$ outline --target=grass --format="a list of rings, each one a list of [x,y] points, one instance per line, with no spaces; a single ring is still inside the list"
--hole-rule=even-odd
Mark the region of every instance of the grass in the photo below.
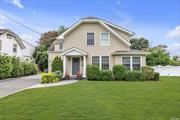
[[[43,88],[28,90],[14,94],[4,98],[0,99],[0,119],[3,120],[116,120],[120,119],[125,120],[170,120],[170,118],[180,118],[180,77],[161,77],[160,81],[133,82],[125,82],[113,81],[109,82],[101,81],[81,81],[81,82],[69,85],[47,88]]]

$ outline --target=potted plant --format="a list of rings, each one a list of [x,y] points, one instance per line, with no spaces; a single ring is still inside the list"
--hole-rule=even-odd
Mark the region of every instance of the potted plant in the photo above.
[[[82,75],[79,70],[78,73],[76,75],[78,80],[82,80]]]

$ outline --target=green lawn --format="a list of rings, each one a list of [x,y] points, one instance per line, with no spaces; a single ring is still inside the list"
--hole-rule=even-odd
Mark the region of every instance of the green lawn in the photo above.
[[[74,84],[49,88],[44,88],[28,90],[0,99],[0,120],[120,120],[118,119],[125,120],[170,120],[170,118],[180,118],[180,77],[161,77],[161,81],[132,82],[106,81],[87,81],[85,80]]]

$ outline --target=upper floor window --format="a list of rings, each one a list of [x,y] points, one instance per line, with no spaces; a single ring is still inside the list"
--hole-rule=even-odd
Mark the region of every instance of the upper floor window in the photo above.
[[[101,62],[102,66],[101,65],[102,68],[100,69],[105,70],[109,70],[109,56],[102,56],[101,58],[102,64]]]
[[[0,40],[0,52],[2,49],[2,40]]]
[[[87,33],[87,45],[89,46],[93,46],[94,44],[94,33]]]
[[[15,44],[13,44],[13,53],[17,53],[17,45]]]
[[[133,70],[140,70],[140,57],[132,57],[132,64]]]
[[[101,32],[100,41],[100,45],[103,46],[109,46],[110,45],[110,41],[109,34],[108,32]]]
[[[92,64],[95,65],[99,66],[99,56],[92,56]]]
[[[10,39],[12,38],[12,35],[8,34],[7,33],[7,38]]]
[[[130,63],[131,65],[130,58],[131,57],[122,57],[122,65],[128,70],[132,69],[131,68],[131,66]]]

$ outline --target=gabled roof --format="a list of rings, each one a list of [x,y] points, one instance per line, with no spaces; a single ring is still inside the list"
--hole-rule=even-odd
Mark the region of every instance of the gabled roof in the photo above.
[[[97,23],[101,24],[104,28],[110,32],[115,36],[121,40],[122,40],[122,41],[125,45],[130,46],[131,44],[126,39],[121,36],[110,27],[109,26],[115,27],[115,28],[128,34],[131,36],[134,35],[134,32],[132,32],[123,28],[113,24],[104,20],[94,17],[90,17],[92,16],[84,18],[83,18],[73,25],[67,30],[62,34],[56,38],[59,39],[64,39],[64,36],[71,32],[72,31],[77,27],[83,23]]]
[[[8,34],[12,35],[23,50],[25,48],[25,46],[19,36],[13,32],[9,29],[0,29],[0,35],[7,33]]]
[[[133,49],[130,49],[130,51],[116,51],[111,55],[149,55],[150,53],[145,51]]]
[[[62,53],[61,54],[61,55],[65,55],[68,56],[68,55],[72,56],[72,55],[76,56],[83,55],[87,55],[87,53],[77,48],[73,47],[73,48],[67,50]]]

